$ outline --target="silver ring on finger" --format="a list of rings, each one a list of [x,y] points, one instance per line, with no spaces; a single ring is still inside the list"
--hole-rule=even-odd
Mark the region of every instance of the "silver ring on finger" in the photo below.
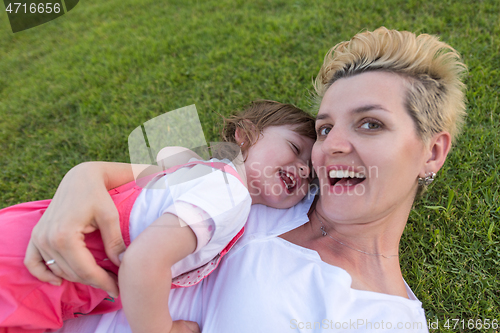
[[[57,262],[53,259],[51,259],[47,261],[44,263],[48,266],[49,266],[56,263]]]

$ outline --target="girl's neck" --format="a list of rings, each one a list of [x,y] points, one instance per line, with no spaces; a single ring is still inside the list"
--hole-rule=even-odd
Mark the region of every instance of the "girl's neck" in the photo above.
[[[245,165],[243,156],[241,152],[241,150],[238,155],[232,160],[233,165],[235,166],[236,170],[240,176],[243,183],[247,188],[248,190],[248,188]]]

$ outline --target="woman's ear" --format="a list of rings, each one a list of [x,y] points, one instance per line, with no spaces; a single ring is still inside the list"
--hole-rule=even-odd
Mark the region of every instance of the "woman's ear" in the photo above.
[[[448,153],[451,147],[451,135],[447,132],[440,132],[433,137],[430,141],[429,146],[429,157],[425,164],[424,168],[425,168],[420,176],[425,177],[428,173],[432,172],[436,173],[441,168],[445,161]]]

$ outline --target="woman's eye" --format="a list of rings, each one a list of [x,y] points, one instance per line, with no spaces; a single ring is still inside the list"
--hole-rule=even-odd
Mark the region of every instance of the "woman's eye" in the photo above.
[[[318,136],[324,136],[328,135],[329,131],[330,133],[331,128],[329,127],[322,127],[318,129]]]
[[[299,154],[300,152],[300,150],[296,144],[292,143],[291,145],[293,150],[294,150],[295,153]]]
[[[379,123],[374,121],[365,121],[360,127],[360,128],[368,130],[376,130],[381,128],[383,126]]]

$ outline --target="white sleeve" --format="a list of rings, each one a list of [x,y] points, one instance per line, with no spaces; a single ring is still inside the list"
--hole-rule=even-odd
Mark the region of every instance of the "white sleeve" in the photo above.
[[[172,275],[176,276],[202,266],[217,256],[244,226],[250,211],[251,199],[248,191],[243,183],[235,176],[227,172],[205,165],[199,164],[189,168],[184,168],[166,176],[166,180],[173,202],[163,213],[171,213],[182,219],[192,228],[203,227],[207,219],[203,214],[194,214],[190,207],[194,206],[207,214],[213,222],[214,229],[212,237],[204,247],[196,251],[172,266]],[[234,168],[228,160],[228,165]]]
[[[182,219],[190,226],[196,237],[197,241],[197,245],[194,253],[207,245],[212,238],[215,230],[215,224],[212,218],[202,209],[194,205],[179,200],[173,205],[169,206],[164,213],[170,213],[179,217],[177,211],[182,212]]]

